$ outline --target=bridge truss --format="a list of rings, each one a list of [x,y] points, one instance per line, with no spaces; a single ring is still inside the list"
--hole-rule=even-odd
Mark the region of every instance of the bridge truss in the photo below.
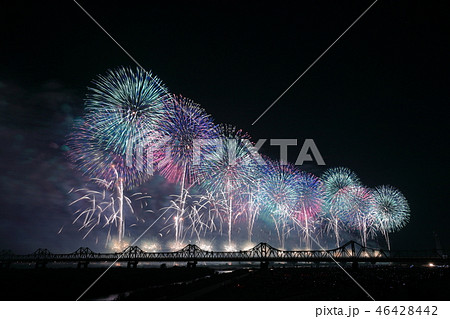
[[[4,267],[16,263],[35,263],[37,267],[44,266],[48,263],[77,263],[79,267],[87,267],[88,263],[99,262],[127,262],[128,267],[136,267],[139,262],[187,262],[190,267],[199,262],[260,262],[263,266],[271,262],[312,262],[316,263],[325,262],[350,262],[354,263],[363,262],[375,263],[380,262],[395,262],[414,263],[447,262],[447,255],[436,251],[394,251],[365,247],[353,241],[350,241],[340,247],[328,250],[308,250],[286,251],[275,248],[265,243],[260,243],[251,249],[227,252],[206,251],[193,244],[189,244],[180,250],[172,252],[147,252],[136,246],[130,246],[122,252],[108,253],[97,253],[86,247],[82,247],[71,253],[65,254],[55,254],[46,249],[38,249],[34,253],[25,255],[17,255],[9,251],[0,251],[0,264]]]

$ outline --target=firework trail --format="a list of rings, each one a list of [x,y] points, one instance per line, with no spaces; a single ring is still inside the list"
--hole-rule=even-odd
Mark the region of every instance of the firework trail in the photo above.
[[[217,204],[212,195],[207,193],[208,194],[194,195],[193,198],[192,209],[189,215],[190,220],[192,225],[192,234],[194,234],[198,241],[206,237],[206,232],[213,232],[217,230],[221,225],[216,225],[216,221],[220,215],[219,216],[219,211]]]
[[[86,234],[84,235],[83,239],[87,237],[95,227],[105,227],[109,226],[106,244],[111,240],[111,228],[114,224],[117,228],[119,217],[117,206],[116,199],[113,193],[109,191],[105,188],[101,191],[87,188],[77,189],[76,190],[72,189],[69,193],[73,193],[78,195],[78,198],[69,204],[69,206],[83,207],[73,213],[78,216],[73,221],[74,224],[81,220],[81,226],[78,230],[86,230]],[[146,200],[152,197],[138,192],[133,194],[129,197],[124,195],[123,197],[126,207],[131,214],[134,214],[133,202],[140,202],[140,208],[146,212],[151,212],[151,210],[145,209],[149,206]],[[140,219],[135,215],[136,221],[140,221]],[[102,183],[102,181],[97,181],[97,183]]]
[[[340,210],[339,206],[341,193],[340,190],[349,186],[360,186],[360,181],[354,172],[347,168],[340,167],[336,168],[330,168],[323,173],[321,178],[324,186],[325,195],[325,199],[322,212],[324,218],[327,222],[328,229],[333,231],[336,241],[336,247],[339,247],[340,241],[339,231],[342,226],[339,216]]]
[[[252,242],[253,229],[257,218],[260,212],[261,203],[258,197],[258,194],[260,190],[260,183],[258,180],[253,187],[247,184],[247,191],[242,194],[243,198],[241,202],[244,204],[242,209],[245,213],[245,218],[247,222],[247,226],[248,242]]]
[[[220,213],[222,211],[223,207],[213,194],[207,191],[205,194],[195,195],[192,207],[194,214],[192,214],[198,218],[200,227],[197,228],[203,232],[203,237],[207,236],[206,235],[206,231],[212,232],[219,231],[219,233],[222,233],[222,221]]]
[[[373,191],[373,209],[375,216],[375,222],[377,227],[381,232],[385,238],[389,251],[391,248],[389,237],[389,233],[397,231],[403,227],[409,222],[410,216],[410,209],[407,200],[399,190],[391,186],[378,186]]]
[[[254,157],[252,150],[253,144],[249,141],[250,137],[246,134],[232,126],[228,125],[220,125],[220,137],[214,140],[210,140],[210,144],[206,145],[212,150],[209,154],[204,157],[197,169],[201,188],[214,195],[215,200],[223,204],[224,209],[220,210],[227,216],[228,232],[228,247],[232,248],[232,225],[235,219],[241,215],[243,211],[235,211],[234,208],[241,207],[239,201],[241,198],[240,194],[246,191],[246,188],[255,184],[258,174],[258,164]]]
[[[159,80],[139,68],[134,71],[130,68],[119,68],[110,71],[93,81],[94,87],[89,89],[86,102],[86,113],[83,119],[75,124],[74,131],[69,137],[67,143],[70,149],[69,157],[84,174],[90,177],[104,187],[115,190],[117,206],[118,241],[122,240],[125,226],[123,213],[124,199],[124,190],[133,188],[149,178],[149,174],[136,162],[130,154],[135,148],[149,143],[154,137],[153,133],[159,120],[163,117],[164,112],[163,103],[167,96],[167,91]],[[154,163],[144,163],[149,166]]]
[[[195,238],[198,242],[205,238],[207,231],[213,231],[217,230],[216,220],[219,216],[216,212],[221,211],[216,207],[221,206],[213,198],[211,194],[201,195],[191,195],[186,189],[186,193],[182,202],[181,195],[171,195],[172,199],[169,206],[161,208],[164,214],[169,213],[168,219],[166,223],[173,220],[173,223],[169,223],[160,230],[163,231],[167,230],[167,235],[173,227],[179,236],[176,241],[172,243],[172,248],[182,248],[187,236],[191,239]],[[191,209],[183,211],[182,204]],[[184,215],[180,214],[184,211]],[[218,225],[221,229],[221,224]]]
[[[298,174],[298,183],[299,201],[297,205],[297,209],[295,212],[295,217],[299,222],[304,233],[304,238],[307,249],[311,249],[311,242],[310,237],[313,231],[318,218],[322,210],[325,195],[323,183],[320,179],[312,174],[301,171]]]
[[[160,123],[160,129],[165,138],[164,148],[159,155],[163,157],[158,163],[158,169],[161,175],[165,177],[169,182],[180,183],[181,188],[180,195],[170,208],[176,209],[176,215],[174,216],[175,240],[178,244],[183,236],[183,222],[185,217],[186,205],[186,201],[190,187],[196,180],[196,176],[193,168],[194,160],[194,149],[199,141],[218,138],[218,131],[210,115],[205,112],[200,106],[189,99],[179,96],[172,96],[165,104],[165,112],[164,117]],[[196,216],[191,216],[192,221],[198,220]],[[203,152],[209,151],[204,148]]]

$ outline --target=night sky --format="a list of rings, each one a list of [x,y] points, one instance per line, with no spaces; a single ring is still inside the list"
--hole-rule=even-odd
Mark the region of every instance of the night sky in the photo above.
[[[253,139],[290,138],[299,140],[299,146],[289,148],[290,160],[295,161],[304,139],[313,138],[327,166],[306,165],[302,168],[319,175],[327,167],[345,166],[355,171],[365,185],[371,187],[388,184],[399,188],[410,202],[411,223],[392,237],[393,249],[435,248],[433,231],[437,232],[443,247],[450,248],[448,196],[448,156],[449,58],[449,12],[444,2],[380,0],[258,123],[250,124],[370,5],[372,1],[320,1],[276,2],[269,6],[262,2],[152,2],[124,1],[113,4],[109,1],[80,1],[81,5],[146,69],[158,75],[173,93],[182,94],[201,104],[214,118],[217,123],[230,123],[248,132]],[[92,237],[85,240],[72,223],[72,210],[67,206],[71,199],[67,192],[72,188],[82,187],[87,180],[67,162],[64,141],[75,119],[83,114],[83,100],[92,79],[108,69],[120,66],[135,66],[133,62],[73,1],[0,4],[0,138],[0,249],[12,249],[16,252],[29,253],[40,247],[67,252],[82,246],[95,246]],[[278,158],[278,149],[267,142],[261,151],[274,158]]]

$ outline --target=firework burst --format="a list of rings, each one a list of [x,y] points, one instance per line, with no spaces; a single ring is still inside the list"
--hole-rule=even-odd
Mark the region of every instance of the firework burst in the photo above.
[[[340,190],[348,186],[356,186],[360,185],[360,180],[354,172],[347,168],[341,167],[332,168],[325,171],[322,176],[322,180],[324,185],[326,198],[329,199],[333,198]]]
[[[86,101],[86,114],[83,120],[76,123],[74,132],[68,137],[69,157],[83,173],[97,181],[102,181],[100,185],[115,190],[117,198],[118,241],[122,240],[125,225],[123,215],[124,189],[131,189],[146,180],[149,176],[138,163],[129,158],[130,154],[138,145],[147,144],[152,137],[158,122],[163,116],[163,103],[167,96],[167,91],[162,85],[160,80],[139,68],[134,71],[130,68],[119,68],[110,71],[94,80]],[[154,163],[145,163],[150,166]]]
[[[191,100],[180,96],[174,96],[165,103],[165,115],[160,124],[160,130],[166,138],[164,145],[164,160],[160,161],[158,165],[158,169],[161,175],[171,182],[179,182],[183,183],[187,186],[195,182],[196,174],[195,176],[193,167],[194,159],[194,143],[205,140],[219,138],[219,132],[210,115],[205,112],[205,110]]]
[[[300,173],[292,164],[283,165],[279,162],[266,159],[265,161],[267,165],[263,168],[263,176],[261,179],[260,188],[258,194],[261,205],[261,214],[267,214],[273,219],[277,232],[281,247],[284,248],[285,240],[286,237],[292,229],[290,222],[298,206],[300,197],[299,195]]]
[[[351,186],[360,186],[360,181],[356,174],[348,168],[339,167],[337,168],[331,168],[325,171],[321,177],[324,187],[324,197],[325,199],[322,211],[322,217],[326,223],[327,229],[333,232],[336,240],[336,246],[340,246],[340,238],[339,233],[342,226],[340,219],[340,206],[335,204],[340,202],[341,190],[346,187]]]
[[[227,217],[228,231],[228,244],[230,248],[232,244],[232,223],[244,212],[240,211],[235,211],[235,208],[243,206],[238,202],[242,197],[239,195],[246,191],[247,187],[254,187],[258,174],[258,164],[253,155],[252,150],[253,146],[250,141],[250,137],[246,134],[232,126],[226,125],[220,125],[220,138],[211,141],[211,144],[207,146],[212,150],[208,155],[204,157],[197,169],[197,173],[201,180],[200,184],[201,188],[213,194],[217,201],[223,202],[224,212]]]
[[[389,233],[397,231],[406,225],[410,218],[410,209],[407,201],[403,194],[397,189],[391,186],[379,186],[374,189],[373,194],[373,208],[375,215],[375,220],[377,227],[385,237],[389,251],[390,249]]]
[[[149,133],[155,130],[164,115],[164,103],[170,96],[160,80],[156,77],[139,68],[133,69],[123,67],[108,71],[105,75],[100,75],[91,82],[95,85],[89,89],[86,101],[86,108],[87,116],[95,121],[91,124],[96,128],[92,135],[99,144],[105,149],[116,154],[123,156],[130,150],[134,150],[137,144],[146,143]]]
[[[340,219],[346,227],[350,230],[359,232],[362,244],[366,247],[368,236],[372,234],[373,228],[374,216],[372,208],[373,206],[373,197],[370,190],[361,186],[346,186],[338,191],[338,193],[334,196],[332,205],[338,213]]]
[[[196,178],[193,168],[195,143],[205,140],[213,139],[218,137],[218,131],[211,118],[200,106],[189,99],[179,96],[172,96],[165,105],[165,114],[164,118],[161,122],[160,128],[165,140],[161,154],[164,158],[158,162],[158,169],[161,175],[165,177],[169,182],[176,182],[181,184],[181,188],[180,195],[171,207],[175,208],[176,216],[174,216],[175,240],[178,244],[183,235],[183,223],[186,211],[186,199],[188,195],[188,190]],[[189,220],[194,221],[198,219],[194,216]]]

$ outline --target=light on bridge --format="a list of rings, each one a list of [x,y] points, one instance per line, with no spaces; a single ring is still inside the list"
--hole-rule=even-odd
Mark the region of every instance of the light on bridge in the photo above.
[[[228,245],[227,245],[224,247],[226,252],[232,252],[237,251],[236,246],[232,243]]]

